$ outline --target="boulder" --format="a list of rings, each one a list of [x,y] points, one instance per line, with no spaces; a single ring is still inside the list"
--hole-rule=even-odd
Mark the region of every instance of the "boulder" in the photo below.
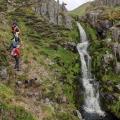
[[[1,79],[4,80],[8,80],[9,74],[8,76],[7,68],[5,67],[1,67],[0,74]]]
[[[112,27],[113,26],[113,22],[109,20],[104,20],[102,21],[101,22],[101,27],[104,29],[108,29]]]

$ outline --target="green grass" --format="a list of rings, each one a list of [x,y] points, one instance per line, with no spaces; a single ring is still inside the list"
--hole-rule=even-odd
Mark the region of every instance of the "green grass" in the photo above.
[[[120,101],[115,102],[112,106],[111,104],[110,109],[112,109],[112,113],[113,111],[120,119]],[[120,97],[120,96],[119,95],[119,97]]]
[[[90,6],[90,2],[88,2],[75,9],[69,12],[70,15],[75,16],[81,16],[85,15],[86,11],[86,9]]]
[[[1,116],[2,120],[9,120],[13,119],[18,120],[37,120],[30,114],[32,113],[26,112],[27,111],[23,108],[14,106],[2,103],[1,101],[0,103],[0,107],[1,113],[0,118]]]
[[[14,91],[5,85],[4,84],[0,84],[0,96],[3,100],[3,97],[5,99],[9,99],[7,100],[14,98]]]

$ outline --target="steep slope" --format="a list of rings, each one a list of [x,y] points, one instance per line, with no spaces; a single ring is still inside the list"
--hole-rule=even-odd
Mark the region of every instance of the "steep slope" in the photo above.
[[[77,108],[75,106],[75,95],[77,83],[76,78],[79,72],[78,56],[75,51],[75,44],[77,41],[78,34],[75,25],[72,30],[68,29],[63,26],[53,25],[55,24],[50,24],[48,20],[46,20],[40,15],[35,14],[31,6],[30,7],[24,3],[24,6],[21,7],[21,1],[18,5],[14,4],[15,9],[10,9],[14,6],[10,6],[7,10],[5,0],[1,2],[5,4],[0,4],[0,7],[6,7],[4,11],[0,13],[1,17],[0,18],[0,64],[0,108],[1,115],[0,113],[0,118],[3,120],[7,119],[8,120],[16,119],[17,120],[57,120],[55,119],[62,120],[79,120],[73,113]],[[16,20],[21,30],[21,38],[22,42],[21,53],[21,72],[16,72],[13,68],[14,62],[10,55],[10,52],[6,50],[11,42],[10,40],[12,37],[11,30],[10,26],[13,20]]]
[[[86,13],[86,9],[88,9],[88,7],[89,7],[91,2],[88,2],[84,4],[73,10],[69,12],[70,15],[74,16],[78,15],[76,16],[82,16]]]

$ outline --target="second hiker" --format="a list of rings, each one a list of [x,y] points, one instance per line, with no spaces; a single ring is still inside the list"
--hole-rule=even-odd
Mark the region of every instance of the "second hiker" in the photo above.
[[[14,69],[17,69],[15,70],[20,71],[20,64],[19,66],[20,62],[20,45],[17,45],[17,47],[12,49],[11,54],[11,55],[15,60],[15,65]]]

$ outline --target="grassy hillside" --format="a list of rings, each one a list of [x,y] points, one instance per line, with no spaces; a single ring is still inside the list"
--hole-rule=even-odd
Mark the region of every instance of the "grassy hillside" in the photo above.
[[[88,8],[89,7],[91,2],[88,2],[84,4],[73,10],[69,12],[70,15],[74,16],[78,15],[76,16],[83,16],[86,12],[86,8]]]
[[[2,114],[0,114],[0,118],[3,120],[10,120],[14,119],[19,120],[61,120],[79,120],[72,112],[77,109],[75,106],[75,98],[76,87],[77,83],[76,78],[79,73],[79,65],[78,61],[79,57],[75,52],[73,52],[64,45],[70,42],[77,42],[78,35],[76,30],[76,26],[74,26],[73,30],[69,30],[63,27],[57,26],[50,24],[41,17],[32,12],[32,9],[28,7],[23,7],[11,12],[4,11],[0,18],[0,66],[4,66],[7,70],[9,79],[5,81],[0,78],[0,111],[2,111]],[[10,55],[10,52],[6,50],[10,46],[12,36],[11,31],[11,24],[13,20],[16,20],[21,30],[21,35],[20,35],[22,43],[21,50],[21,72],[16,72],[13,68],[14,62]],[[16,87],[16,82],[18,81],[22,83],[26,80],[34,79],[32,78],[36,78],[38,79],[37,83],[31,86],[22,84],[20,87]]]

